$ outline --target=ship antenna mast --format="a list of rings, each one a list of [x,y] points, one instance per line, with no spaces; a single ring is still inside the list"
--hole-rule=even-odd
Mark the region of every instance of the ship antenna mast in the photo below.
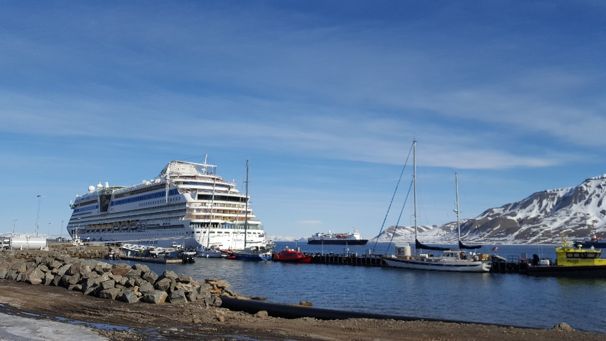
[[[170,171],[170,162],[167,166],[166,171],[166,177],[165,196],[165,203],[168,204],[169,190]]]
[[[245,213],[244,234],[244,248],[246,248],[247,244],[247,239],[248,219],[248,205],[249,185],[249,162],[250,161],[246,160],[246,170],[245,191]]]
[[[413,210],[414,224],[415,244],[417,241],[417,209],[416,188],[416,139],[414,139],[413,142]]]
[[[456,215],[456,220],[458,236],[458,239],[459,243],[461,239],[460,218],[460,213],[459,198],[458,179],[457,172],[455,172],[455,186],[456,204],[455,202],[456,207],[454,211],[455,211]]]

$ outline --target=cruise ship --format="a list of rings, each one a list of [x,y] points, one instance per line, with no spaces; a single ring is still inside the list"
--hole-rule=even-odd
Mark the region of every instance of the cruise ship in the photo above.
[[[78,238],[83,241],[120,242],[167,247],[178,245],[187,248],[201,248],[227,250],[231,249],[236,250],[248,247],[263,246],[267,243],[262,225],[250,208],[248,196],[239,192],[234,182],[228,182],[216,174],[216,166],[205,163],[197,163],[181,161],[170,161],[156,178],[131,187],[111,186],[107,183],[89,187],[87,194],[79,195],[70,205],[73,211],[67,227],[68,233],[74,238]]]
[[[367,239],[362,239],[360,233],[356,230],[352,233],[334,233],[330,232],[326,233],[319,232],[314,234],[308,238],[308,244],[312,245],[319,244],[323,244],[330,245],[328,244],[339,245],[366,245],[368,241]]]

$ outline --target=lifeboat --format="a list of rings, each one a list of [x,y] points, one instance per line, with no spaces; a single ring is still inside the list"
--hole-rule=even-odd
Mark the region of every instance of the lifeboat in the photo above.
[[[311,263],[312,257],[303,253],[303,252],[286,247],[286,248],[279,252],[273,254],[272,260],[275,261],[281,262],[304,263]]]

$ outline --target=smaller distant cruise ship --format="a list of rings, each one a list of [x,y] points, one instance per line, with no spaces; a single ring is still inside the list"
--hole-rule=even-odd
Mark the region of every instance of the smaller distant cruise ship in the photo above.
[[[78,196],[70,206],[73,210],[67,229],[72,238],[78,238],[84,241],[120,242],[167,247],[178,245],[187,248],[219,249],[223,250],[265,246],[267,243],[262,225],[252,211],[248,196],[240,193],[234,182],[228,182],[216,174],[216,166],[205,163],[197,163],[181,161],[170,161],[155,179],[130,187],[104,185],[90,186],[87,193]]]
[[[366,239],[362,239],[360,233],[356,230],[352,233],[333,233],[329,231],[328,233],[323,233],[319,232],[312,235],[308,240],[308,244],[316,244],[339,245],[364,245],[369,241]]]

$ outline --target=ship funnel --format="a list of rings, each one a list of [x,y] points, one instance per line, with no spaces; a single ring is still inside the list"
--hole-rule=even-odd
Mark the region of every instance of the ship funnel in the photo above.
[[[88,192],[91,193],[95,191],[95,186],[91,185],[88,187]]]

